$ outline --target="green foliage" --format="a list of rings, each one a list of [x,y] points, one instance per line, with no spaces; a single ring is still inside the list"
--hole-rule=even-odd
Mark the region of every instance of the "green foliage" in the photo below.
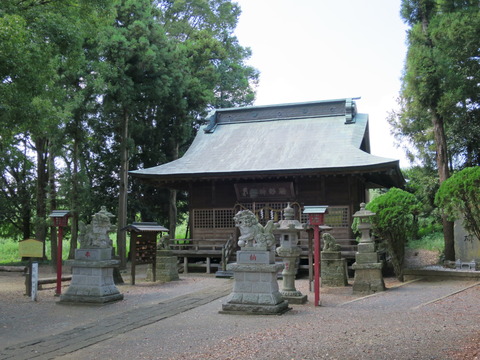
[[[435,198],[435,203],[444,210],[445,213],[453,220],[459,218],[463,218],[463,224],[466,230],[480,239],[480,166],[463,169],[453,175],[440,186]]]
[[[241,46],[233,34],[241,11],[237,4],[228,0],[189,0],[185,1],[153,0],[93,0],[27,1],[3,0],[0,4],[0,159],[2,190],[0,194],[0,234],[22,238],[34,236],[46,237],[45,219],[51,207],[71,209],[80,220],[87,221],[103,204],[114,214],[118,206],[120,153],[126,155],[129,169],[154,166],[181,157],[195,135],[195,126],[211,108],[252,104],[258,72],[244,63],[250,55],[250,50]],[[152,185],[129,183],[129,221],[139,212],[143,221],[158,221],[165,225],[168,218],[168,193]],[[185,193],[178,193],[179,212],[184,211]],[[52,159],[60,159],[61,169],[46,166],[56,162]],[[125,135],[120,130],[126,118],[129,132]],[[29,229],[32,223],[38,224],[37,229]],[[48,185],[48,170],[52,180]]]
[[[450,0],[402,0],[401,16],[411,27],[408,31],[408,50],[403,77],[403,82],[399,101],[400,109],[399,113],[392,113],[388,120],[392,126],[394,134],[401,143],[410,145],[408,152],[411,160],[418,159],[427,167],[435,167],[436,155],[439,151],[438,147],[443,146],[440,142],[445,141],[447,154],[443,160],[449,159],[452,165],[458,168],[480,164],[480,151],[477,145],[480,137],[480,99],[478,91],[478,84],[480,80],[480,64],[478,60],[478,49],[480,45],[480,12],[477,1],[472,0],[459,2]],[[445,133],[444,139],[438,137],[442,128]]]
[[[423,236],[419,240],[409,241],[407,247],[413,249],[421,249],[433,251],[437,251],[439,254],[443,253],[445,244],[444,243],[443,232],[432,232],[428,234]]]
[[[402,190],[396,188],[392,188],[385,194],[377,197],[368,204],[365,208],[377,214],[372,218],[373,233],[384,241],[392,263],[396,275],[401,281],[403,278],[403,269],[405,245],[408,239],[412,237],[414,229],[414,215],[418,213],[419,204],[414,195]]]

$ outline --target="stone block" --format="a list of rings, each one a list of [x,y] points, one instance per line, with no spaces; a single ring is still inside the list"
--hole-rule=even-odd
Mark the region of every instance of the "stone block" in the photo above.
[[[378,263],[379,259],[378,254],[377,252],[374,252],[370,253],[357,253],[356,256],[356,263],[358,264],[377,263]]]
[[[235,282],[233,288],[234,292],[243,293],[252,293],[252,282],[246,281],[242,281],[238,282]]]
[[[86,260],[90,261],[103,260],[110,260],[112,256],[112,249],[110,248],[91,248],[89,249],[76,249],[75,252],[75,260]]]
[[[358,253],[371,253],[376,251],[374,242],[369,242],[371,243],[360,243],[357,245],[357,249]]]
[[[247,281],[256,282],[260,281],[260,275],[259,273],[251,272],[247,272],[249,273],[245,273],[245,280]]]
[[[270,251],[249,250],[247,251],[238,251],[237,254],[237,263],[240,264],[271,264],[270,260],[271,256],[270,255]]]
[[[348,279],[345,259],[336,259],[326,260],[322,259],[321,266],[321,287],[339,287],[348,285]]]
[[[274,287],[272,283],[268,282],[252,282],[251,285],[251,289],[253,293],[270,293],[276,290],[278,291],[278,287],[277,285],[277,289],[272,288]]]
[[[243,293],[243,296],[242,303],[247,304],[258,304],[259,302],[259,294],[255,293]]]
[[[341,252],[336,252],[322,251],[321,254],[321,260],[332,260],[341,259]]]

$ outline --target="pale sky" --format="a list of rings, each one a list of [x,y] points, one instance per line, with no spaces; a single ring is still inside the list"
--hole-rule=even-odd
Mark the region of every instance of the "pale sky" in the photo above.
[[[371,154],[399,160],[402,168],[410,166],[402,149],[395,147],[386,118],[388,113],[395,108],[401,85],[400,80],[406,53],[406,28],[399,15],[401,0],[234,0],[240,5],[242,12],[236,33],[241,45],[252,49],[252,57],[248,63],[261,72],[255,105],[266,105],[356,97],[362,97],[356,101],[358,112],[369,114]]]

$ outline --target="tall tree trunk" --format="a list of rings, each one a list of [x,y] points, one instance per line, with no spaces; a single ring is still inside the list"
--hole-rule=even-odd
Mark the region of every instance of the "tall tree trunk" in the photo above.
[[[55,177],[54,158],[53,153],[51,150],[48,159],[48,173],[49,195],[49,207],[51,211],[57,209],[57,196],[55,182]],[[54,226],[50,226],[50,240],[51,260],[51,264],[54,271],[57,272],[57,252],[58,248],[57,239],[57,230]]]
[[[77,135],[75,135],[73,146],[73,172],[72,177],[71,200],[71,233],[70,248],[68,258],[70,259],[74,259],[75,253],[75,249],[77,249],[78,231],[78,209],[79,205],[78,196],[79,198],[78,189],[79,189],[78,182],[78,171],[79,153],[78,144],[79,140]]]
[[[47,230],[46,219],[46,192],[48,179],[47,174],[47,160],[48,140],[44,138],[37,138],[35,141],[35,145],[37,156],[37,173],[36,196],[36,210],[35,233],[35,238],[38,240],[43,242],[43,258],[46,259],[46,249],[45,244]]]
[[[127,208],[127,197],[128,175],[128,138],[129,134],[128,125],[129,116],[127,108],[125,109],[121,120],[120,135],[120,153],[119,196],[117,232],[117,238],[118,254],[120,258],[120,267],[125,270],[127,262],[126,245],[126,232],[120,230],[126,226]]]
[[[429,106],[432,114],[431,118],[434,132],[436,151],[436,159],[439,176],[440,185],[449,178],[450,174],[448,164],[447,144],[444,126],[444,122],[442,116],[437,112],[438,103],[434,103]],[[447,220],[446,215],[442,215],[442,219],[445,247],[445,260],[455,261],[454,234],[454,226],[453,222]],[[422,28],[427,40],[427,46],[432,50],[432,59],[434,62],[433,50],[434,46],[432,41],[428,32],[430,14],[424,11],[422,13]],[[440,85],[438,82],[437,86],[439,89]]]
[[[31,217],[32,213],[31,202],[31,194],[28,193],[27,186],[27,149],[26,142],[24,139],[23,143],[24,153],[24,163],[22,169],[21,182],[19,190],[19,193],[21,201],[21,213],[22,229],[23,239],[29,239],[31,235]]]
[[[436,150],[436,159],[439,176],[440,184],[449,178],[450,174],[448,163],[447,145],[444,126],[443,118],[433,111],[432,120],[434,131]],[[445,260],[455,261],[454,223],[447,219],[446,215],[442,215],[442,220],[445,245]]]

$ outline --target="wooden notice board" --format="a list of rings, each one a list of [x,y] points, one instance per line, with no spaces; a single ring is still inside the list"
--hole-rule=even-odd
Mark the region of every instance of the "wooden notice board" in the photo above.
[[[132,285],[136,284],[135,283],[135,266],[145,264],[152,264],[153,274],[153,281],[156,282],[156,241],[157,233],[153,232],[131,232],[131,240],[130,247],[131,261]]]
[[[25,239],[27,240],[20,241],[19,244],[19,254],[21,258],[26,257],[39,258],[43,257],[43,242],[35,239]]]

